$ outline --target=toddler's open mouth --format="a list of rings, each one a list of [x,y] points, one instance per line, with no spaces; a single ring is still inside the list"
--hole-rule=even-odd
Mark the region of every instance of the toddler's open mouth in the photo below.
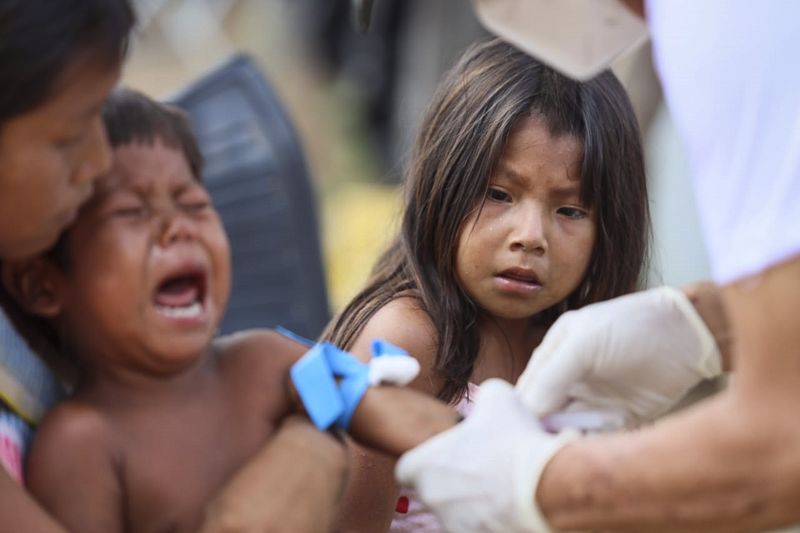
[[[157,287],[153,300],[158,313],[170,318],[194,318],[199,316],[204,312],[207,280],[206,270],[198,266],[190,266],[182,269],[166,277]]]

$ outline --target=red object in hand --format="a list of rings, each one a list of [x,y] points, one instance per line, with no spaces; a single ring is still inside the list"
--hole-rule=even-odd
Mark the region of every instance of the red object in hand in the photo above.
[[[409,499],[405,496],[400,496],[397,501],[395,511],[398,513],[404,514],[408,512],[409,506]]]

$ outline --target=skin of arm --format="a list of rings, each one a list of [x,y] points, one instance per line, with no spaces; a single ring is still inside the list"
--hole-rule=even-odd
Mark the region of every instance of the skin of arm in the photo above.
[[[347,472],[347,454],[341,443],[331,435],[319,431],[301,416],[291,416],[286,419],[273,439],[235,475],[208,508],[201,533],[223,533],[290,532],[327,533],[331,530],[336,504],[340,497]]]
[[[33,531],[41,533],[66,533],[65,529],[58,524],[38,506],[34,499],[0,467],[0,514],[3,518],[3,529],[9,531]]]
[[[800,423],[796,414],[800,405],[800,328],[796,327],[800,309],[800,257],[795,257],[766,271],[720,289],[736,341],[732,361],[738,372],[729,389],[711,399],[640,432],[591,438],[569,444],[551,460],[544,471],[536,496],[541,509],[554,528],[568,530],[736,532],[762,530],[800,521],[800,510],[796,503],[800,497]]]
[[[395,458],[358,446],[350,440],[349,445],[351,469],[349,482],[342,501],[336,530],[358,532],[368,531],[373,532],[386,531],[391,523],[399,491],[393,475]],[[432,373],[436,349],[436,335],[429,317],[412,298],[404,297],[392,301],[382,308],[370,319],[349,351],[365,362],[371,358],[370,344],[373,338],[381,338],[404,349],[420,361],[421,372],[409,387],[434,396],[442,384]],[[390,405],[383,405],[387,409],[382,415],[373,417],[383,421],[384,427],[395,429],[399,432],[411,431],[412,427],[403,427],[405,420],[398,418],[402,410]],[[365,396],[365,403],[356,410],[350,432],[359,435],[359,417],[375,405],[371,400],[376,398],[373,393],[387,393],[377,388],[369,391]],[[432,434],[451,426],[455,420],[446,416],[433,418],[428,429],[416,428],[421,436],[428,430]],[[428,397],[431,405],[444,405]],[[402,451],[402,445],[396,451]]]
[[[68,402],[53,409],[45,418],[40,427],[28,460],[27,484],[30,491],[41,504],[50,510],[69,531],[111,533],[124,531],[123,514],[121,507],[121,488],[113,460],[114,456],[113,432],[106,422],[93,408],[74,402]]]
[[[733,368],[732,363],[733,341],[728,316],[723,304],[721,291],[718,286],[710,282],[698,282],[686,286],[681,289],[687,297],[712,334],[719,349],[722,360],[723,370],[730,372]]]
[[[303,417],[293,415],[281,427],[269,445],[238,473],[209,508],[203,532],[224,531],[291,531],[330,532],[337,501],[342,493],[347,472],[347,455],[340,442],[329,434],[318,431]],[[393,457],[386,462],[393,466],[394,457],[455,424],[459,417],[451,408],[427,395],[403,387],[384,386],[368,388],[352,418],[348,432],[359,443],[382,451]],[[306,351],[306,347],[281,337],[280,344],[294,344],[293,349],[287,345],[282,351],[288,356],[286,368]],[[298,412],[302,412],[302,407],[286,372],[285,394],[290,395]],[[393,487],[393,469],[390,465],[386,474]],[[394,505],[392,500],[388,516],[390,520]],[[377,453],[364,451],[372,456],[385,457]],[[365,344],[363,354],[369,355]]]
[[[207,509],[202,531],[275,531],[329,531],[336,504],[342,492],[346,470],[346,456],[340,442],[297,417],[293,417],[279,428],[273,439],[240,470]],[[135,500],[137,491],[121,488],[124,477],[113,463],[126,453],[114,447],[113,433],[106,419],[91,406],[73,400],[52,411],[43,424],[30,457],[29,480],[31,489],[42,503],[72,531],[123,531],[122,493]],[[397,387],[377,387],[369,390],[355,414],[350,427],[360,441],[397,455],[456,422],[457,415],[444,404],[422,394]],[[236,404],[246,412],[260,412],[265,392],[271,388],[271,396],[288,396],[284,378],[275,379],[279,373],[288,375],[288,369],[306,348],[272,332],[250,332],[220,341],[220,347],[228,353],[220,372],[237,383]],[[0,485],[11,494],[16,493],[29,513],[19,513],[19,506],[11,516],[21,514],[25,531],[61,531],[10,479],[4,478],[8,486]]]
[[[362,446],[377,450],[396,458],[412,448],[456,424],[461,418],[452,407],[427,395],[401,387],[389,386],[381,386],[368,389],[353,416],[348,434]]]
[[[183,531],[223,532],[228,531],[329,531],[335,503],[342,491],[346,469],[346,454],[341,443],[300,420],[288,420],[274,433],[270,428],[275,417],[284,418],[288,401],[284,376],[293,362],[305,351],[284,337],[271,332],[251,332],[219,341],[219,349],[227,354],[217,365],[222,397],[207,396],[219,406],[209,413],[208,424],[217,428],[218,408],[240,414],[240,430],[231,425],[230,442],[215,444],[207,439],[208,431],[198,431],[197,410],[175,411],[168,401],[158,403],[169,420],[173,413],[183,413],[184,430],[199,439],[198,445],[182,452],[169,444],[165,450],[167,461],[155,454],[149,429],[174,443],[170,433],[158,430],[160,416],[147,417],[148,423],[133,430],[126,415],[110,418],[76,397],[50,412],[39,430],[29,461],[29,485],[39,502],[72,531],[90,532],[101,531],[148,530],[169,525]],[[122,427],[127,435],[145,431],[130,450],[118,438]],[[215,460],[204,465],[209,456],[202,450],[216,447]],[[241,468],[238,457],[249,458],[245,466]],[[207,390],[199,389],[196,394],[205,399]],[[153,494],[160,494],[164,501],[153,501]]]

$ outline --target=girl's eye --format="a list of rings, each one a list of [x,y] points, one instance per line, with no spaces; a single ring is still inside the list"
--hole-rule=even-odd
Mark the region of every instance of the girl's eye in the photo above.
[[[511,198],[509,194],[499,189],[490,187],[487,192],[487,197],[491,200],[499,202],[508,202]]]
[[[557,213],[571,219],[582,219],[587,216],[587,212],[585,210],[573,207],[562,207],[557,210]]]

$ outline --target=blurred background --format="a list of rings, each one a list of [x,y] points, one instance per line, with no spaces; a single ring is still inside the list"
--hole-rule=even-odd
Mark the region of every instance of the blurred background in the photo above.
[[[160,99],[167,98],[239,50],[252,56],[284,105],[298,133],[310,172],[316,201],[328,296],[332,313],[341,308],[362,286],[377,256],[396,231],[400,205],[400,183],[409,147],[421,116],[439,78],[469,43],[488,37],[475,18],[467,0],[375,0],[370,27],[364,35],[354,31],[350,0],[134,0],[139,16],[139,27],[122,82]],[[619,59],[613,68],[630,92],[644,133],[654,227],[654,244],[649,283],[679,285],[709,276],[684,154],[661,98],[661,92],[652,65],[648,45]]]

